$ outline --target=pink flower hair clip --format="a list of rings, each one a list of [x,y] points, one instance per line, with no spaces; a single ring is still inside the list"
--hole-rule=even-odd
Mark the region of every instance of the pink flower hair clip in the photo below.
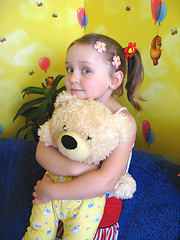
[[[133,43],[131,42],[130,41],[127,48],[124,48],[125,58],[127,59],[128,58],[132,58],[134,54],[136,51],[136,43],[131,44]]]
[[[99,53],[106,52],[107,48],[106,47],[106,43],[99,41],[97,41],[94,45],[94,47]]]
[[[115,55],[113,58],[112,64],[117,70],[121,64],[121,61],[119,56]]]

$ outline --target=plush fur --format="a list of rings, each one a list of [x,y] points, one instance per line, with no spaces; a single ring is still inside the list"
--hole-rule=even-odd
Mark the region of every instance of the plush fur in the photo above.
[[[126,116],[122,113],[118,114],[112,114],[108,108],[101,103],[92,99],[85,100],[79,99],[66,92],[62,92],[57,98],[55,104],[55,109],[51,119],[41,126],[38,132],[41,141],[44,142],[45,146],[53,146],[59,149],[60,152],[67,157],[73,160],[88,163],[98,164],[109,156],[112,151],[120,144],[127,141],[127,139],[130,134],[130,123]],[[136,182],[128,173],[124,173],[119,182],[115,187],[113,193],[116,197],[120,197],[123,199],[131,198],[136,190]]]

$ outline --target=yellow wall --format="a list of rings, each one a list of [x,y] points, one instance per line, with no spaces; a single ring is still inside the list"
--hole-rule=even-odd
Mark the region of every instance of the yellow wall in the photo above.
[[[71,41],[85,33],[96,32],[108,35],[120,42],[123,47],[126,47],[129,41],[136,42],[137,48],[141,51],[145,72],[145,78],[140,93],[147,101],[142,104],[144,110],[138,117],[128,102],[125,95],[121,99],[121,103],[127,106],[137,120],[138,129],[136,147],[145,150],[161,155],[173,162],[179,163],[180,155],[180,142],[179,138],[180,134],[180,85],[179,81],[180,71],[180,32],[172,36],[171,29],[180,29],[180,20],[179,16],[180,8],[180,0],[169,1],[163,0],[167,7],[167,15],[158,28],[154,23],[151,12],[151,0],[130,0],[126,1],[120,0],[70,0],[66,1],[58,0],[41,0],[43,7],[37,7],[37,1],[31,0],[16,0],[12,1],[0,0],[0,13],[1,17],[0,30],[0,38],[6,37],[6,41],[0,43],[0,125],[3,126],[3,131],[0,137],[14,137],[17,130],[22,124],[23,119],[17,119],[14,124],[12,120],[19,107],[24,103],[21,93],[22,89],[29,86],[39,86],[44,80],[45,74],[39,67],[38,62],[41,57],[49,57],[51,61],[51,65],[47,72],[46,76],[54,76],[65,73],[64,63],[66,48]],[[162,53],[158,66],[153,66],[152,61],[149,54],[152,40],[158,32],[162,39]],[[144,141],[142,134],[142,122],[148,119],[155,134],[155,140],[149,147]],[[77,18],[77,9],[84,6],[88,17],[88,24],[84,32],[79,24]],[[126,11],[127,5],[131,6],[131,11]],[[34,74],[30,76],[27,72],[33,70]],[[52,17],[52,13],[57,13],[57,18]]]

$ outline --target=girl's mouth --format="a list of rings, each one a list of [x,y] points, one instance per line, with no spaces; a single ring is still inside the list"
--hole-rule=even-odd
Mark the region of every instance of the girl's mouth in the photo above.
[[[75,88],[71,89],[71,92],[75,92],[73,93],[84,91],[82,89],[78,89]]]

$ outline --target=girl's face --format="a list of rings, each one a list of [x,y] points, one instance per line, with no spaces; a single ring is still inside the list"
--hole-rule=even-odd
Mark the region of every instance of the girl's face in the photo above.
[[[67,90],[79,98],[85,99],[92,98],[96,100],[101,102],[106,103],[111,95],[112,91],[111,87],[112,83],[112,80],[110,76],[111,68],[106,59],[105,53],[100,53],[95,49],[94,49],[93,45],[83,44],[75,44],[67,51],[66,62],[66,68],[65,85]]]

